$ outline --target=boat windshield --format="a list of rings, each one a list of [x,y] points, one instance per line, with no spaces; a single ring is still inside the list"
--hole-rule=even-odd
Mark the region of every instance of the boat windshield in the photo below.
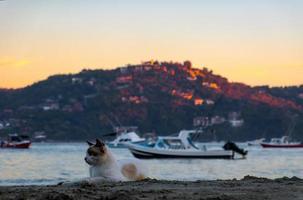
[[[187,138],[188,142],[193,148],[198,149],[199,149],[193,142],[190,138]]]
[[[120,142],[131,142],[131,139],[129,138],[123,138],[118,141]]]
[[[185,149],[185,147],[180,139],[163,139],[163,146],[164,146],[170,149]]]

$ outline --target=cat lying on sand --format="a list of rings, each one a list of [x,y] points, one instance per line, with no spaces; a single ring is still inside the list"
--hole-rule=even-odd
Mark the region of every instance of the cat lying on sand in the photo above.
[[[90,177],[83,179],[79,181],[71,182],[62,182],[58,185],[69,185],[90,184],[94,184],[101,183],[107,181],[136,181],[146,179],[146,169],[142,163],[138,160],[134,159],[122,160],[116,160],[114,156],[111,152],[109,148],[100,140],[96,139],[96,144],[90,143],[92,142],[87,142],[89,146],[86,153],[86,157],[84,159],[86,163],[90,165],[89,171]]]
[[[109,148],[100,140],[96,139],[96,144],[90,143],[92,142],[87,142],[89,145],[85,159],[86,163],[90,165],[89,172],[90,178],[94,178],[107,180],[114,181],[134,181],[141,180],[146,178],[146,171],[144,167],[139,160],[132,159],[126,160],[116,160],[114,156],[111,152]]]

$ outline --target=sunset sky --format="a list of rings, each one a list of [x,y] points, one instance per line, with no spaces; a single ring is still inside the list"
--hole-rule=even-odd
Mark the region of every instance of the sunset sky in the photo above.
[[[303,1],[297,0],[228,0],[181,0],[120,0],[52,0],[48,1],[36,0],[2,0],[0,4],[0,87],[12,88],[23,87],[34,82],[45,79],[50,75],[61,73],[79,72],[84,68],[96,69],[101,68],[109,69],[131,63],[133,64],[152,59],[163,61],[178,61],[191,60],[195,67],[207,66],[216,73],[226,77],[231,81],[242,82],[253,85],[265,85],[278,86],[303,84]]]

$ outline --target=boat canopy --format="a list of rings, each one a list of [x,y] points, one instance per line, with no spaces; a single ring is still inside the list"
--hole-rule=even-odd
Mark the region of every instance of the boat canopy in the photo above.
[[[141,138],[134,132],[129,132],[127,133],[122,134],[120,135],[122,136],[118,137],[121,142],[123,140],[135,142],[137,141],[141,141],[143,139]]]
[[[289,143],[289,137],[288,136],[284,136],[280,138],[273,138],[271,139],[271,143],[280,144],[285,144]]]
[[[113,141],[109,143],[114,144],[116,145],[120,143],[133,142],[141,142],[145,140],[145,139],[138,136],[135,132],[131,131],[132,132],[125,132],[120,134],[114,141]]]
[[[177,137],[173,136],[159,136],[157,141],[156,142],[155,147],[161,149],[198,149],[193,143],[190,138],[190,134],[197,133],[197,131],[195,130],[181,130],[178,135]]]

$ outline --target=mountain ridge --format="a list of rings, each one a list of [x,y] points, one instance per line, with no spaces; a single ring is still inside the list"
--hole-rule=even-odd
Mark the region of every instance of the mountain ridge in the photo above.
[[[209,130],[205,137],[209,138],[245,140],[264,136],[269,137],[283,135],[295,117],[297,122],[294,135],[301,139],[302,135],[298,129],[301,125],[303,108],[303,86],[278,87],[258,86],[252,87],[243,83],[229,82],[226,78],[215,74],[210,70],[206,68],[201,69],[193,68],[189,60],[182,63],[172,62],[147,61],[136,65],[130,65],[107,70],[83,70],[76,74],[54,75],[45,80],[24,88],[9,90],[0,90],[0,122],[12,119],[18,122],[14,126],[0,130],[3,134],[10,132],[26,132],[31,134],[42,131],[47,133],[50,138],[57,140],[82,139],[100,136],[104,133],[111,131],[111,121],[125,125],[136,125],[143,132],[149,132],[153,131],[160,135],[166,135],[184,128],[193,128],[194,121],[200,118],[204,123],[209,122],[206,126]],[[233,120],[243,120],[243,125],[236,127],[231,126]],[[225,122],[219,123],[219,118],[225,118]],[[261,120],[252,119],[253,116]],[[252,133],[256,130],[260,133]],[[269,122],[267,127],[265,122]],[[274,123],[279,125],[275,127]]]

